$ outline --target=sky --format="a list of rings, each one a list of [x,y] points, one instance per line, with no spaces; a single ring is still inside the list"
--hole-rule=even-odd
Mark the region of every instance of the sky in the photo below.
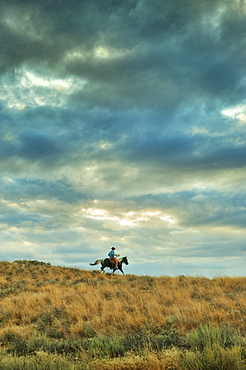
[[[210,278],[221,276],[245,276],[246,248],[245,216],[246,192],[246,0],[69,0],[0,0],[0,259],[11,262],[15,260],[38,260],[58,265],[89,270],[99,269],[88,264],[106,256],[113,245],[117,253],[128,257],[129,265],[123,267],[126,274],[157,276],[204,276]]]

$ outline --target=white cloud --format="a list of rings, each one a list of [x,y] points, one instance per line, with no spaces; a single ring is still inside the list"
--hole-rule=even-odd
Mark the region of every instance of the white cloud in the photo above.
[[[69,96],[82,89],[86,82],[85,80],[72,77],[68,77],[63,79],[56,79],[53,77],[43,75],[45,74],[40,75],[27,68],[18,69],[14,77],[7,75],[2,76],[2,89],[0,94],[0,98],[8,108],[19,110],[22,110],[26,108],[36,108],[40,106],[65,107]]]
[[[121,212],[119,216],[114,215],[111,209],[111,213],[108,210],[95,208],[89,208],[87,209],[81,209],[82,217],[90,218],[96,220],[101,221],[110,221],[111,223],[107,222],[107,224],[104,223],[104,227],[111,225],[112,228],[115,228],[114,223],[119,224],[123,228],[129,228],[136,227],[141,228],[142,226],[147,227],[153,227],[153,224],[156,223],[157,227],[161,227],[160,221],[165,221],[161,224],[174,224],[177,220],[172,216],[168,215],[158,210],[144,211],[135,211]]]
[[[236,106],[222,110],[222,114],[229,117],[234,119],[238,119],[240,121],[244,123],[246,122],[246,106],[245,104],[241,104]]]

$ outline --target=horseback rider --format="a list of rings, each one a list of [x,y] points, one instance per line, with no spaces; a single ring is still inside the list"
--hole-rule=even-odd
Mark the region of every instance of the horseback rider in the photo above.
[[[120,254],[116,254],[115,251],[116,248],[114,247],[112,247],[110,252],[108,254],[109,258],[110,256],[110,261],[115,264],[115,267],[113,268],[117,269],[118,267],[118,261],[116,257],[120,256],[118,255]]]

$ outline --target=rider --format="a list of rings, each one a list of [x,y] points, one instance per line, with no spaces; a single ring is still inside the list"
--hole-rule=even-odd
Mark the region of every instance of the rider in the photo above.
[[[117,261],[116,256],[120,256],[119,255],[115,253],[115,249],[117,248],[113,247],[112,247],[110,252],[108,254],[109,258],[110,256],[110,261],[115,263],[115,269],[119,268],[118,267],[118,259]]]

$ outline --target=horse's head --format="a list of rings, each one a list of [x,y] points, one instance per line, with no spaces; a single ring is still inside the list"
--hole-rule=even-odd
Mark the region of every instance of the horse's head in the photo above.
[[[122,262],[126,264],[127,266],[129,263],[127,257],[123,257],[122,260]]]

